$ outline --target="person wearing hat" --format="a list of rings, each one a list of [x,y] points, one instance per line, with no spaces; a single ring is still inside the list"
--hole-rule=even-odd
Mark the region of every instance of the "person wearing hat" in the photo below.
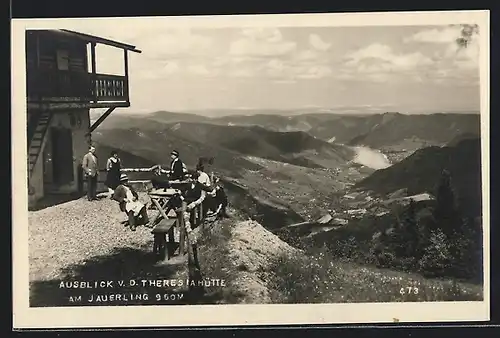
[[[177,150],[173,150],[171,153],[171,158],[172,160],[170,166],[170,180],[181,180],[184,178],[185,174],[185,167],[184,163],[180,160],[179,156],[179,152]]]
[[[137,225],[141,224],[143,225],[147,225],[149,221],[145,205],[138,200],[138,195],[136,191],[128,184],[128,176],[125,174],[120,174],[120,184],[115,190],[112,198],[120,203],[120,209],[128,215],[128,223],[132,231],[136,230]]]
[[[206,197],[206,192],[205,188],[198,180],[199,175],[197,171],[193,175],[194,180],[184,189],[183,188],[182,197],[183,200],[186,204],[186,209],[184,212],[184,219],[185,225],[187,232],[190,232],[196,228],[197,224],[193,223],[194,215],[192,212],[196,207],[203,203]]]

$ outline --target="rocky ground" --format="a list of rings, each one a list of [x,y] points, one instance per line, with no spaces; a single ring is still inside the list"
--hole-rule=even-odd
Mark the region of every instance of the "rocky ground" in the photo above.
[[[179,272],[184,272],[182,260],[171,260],[167,266],[157,262],[152,252],[153,237],[150,228],[139,227],[133,232],[121,223],[127,219],[126,215],[120,211],[116,202],[106,197],[92,203],[82,198],[76,200],[48,207],[38,211],[29,212],[29,261],[30,299],[32,306],[77,305],[89,305],[87,304],[70,304],[70,297],[84,295],[83,299],[101,293],[117,292],[117,282],[121,281],[158,279],[167,278],[177,278]],[[61,282],[81,281],[110,281],[114,283],[113,288],[85,289],[69,289],[60,287]],[[160,289],[150,289],[148,285],[144,287],[137,285],[136,287],[118,288],[119,290],[138,294],[165,291]],[[149,210],[150,217],[155,216],[155,211]],[[141,200],[147,201],[146,195],[140,195]]]
[[[120,294],[124,297],[129,297],[128,301],[105,301],[105,305],[140,304],[144,305],[183,304],[185,299],[174,299],[175,294],[187,293],[185,287],[165,285],[165,281],[187,280],[187,258],[176,256],[165,262],[158,262],[152,254],[152,236],[148,227],[138,227],[135,233],[121,223],[126,219],[125,214],[119,211],[117,203],[106,197],[92,203],[82,198],[29,213],[30,293],[30,306],[71,306],[96,305],[98,295],[106,296]],[[226,280],[225,293],[211,293],[209,286],[206,302],[211,303],[227,302],[228,294],[238,294],[238,303],[265,303],[269,301],[265,283],[258,273],[265,270],[272,257],[284,252],[291,254],[297,251],[279,239],[254,221],[243,221],[237,216],[226,221],[212,223],[203,231],[195,231],[200,244],[199,251],[204,280]],[[210,234],[225,226],[229,227],[226,238]],[[73,288],[75,282],[85,282],[85,288]],[[94,284],[102,281],[110,284],[100,287]],[[141,201],[147,202],[147,195],[140,194]],[[155,217],[156,211],[149,210],[150,217]],[[160,295],[168,299],[154,299]],[[130,285],[130,280],[134,280],[137,285]]]
[[[242,295],[240,302],[245,303],[270,303],[271,301],[265,278],[263,278],[266,273],[272,273],[269,270],[269,265],[273,257],[283,254],[292,256],[300,254],[300,250],[293,248],[262,227],[259,223],[252,221],[247,221],[236,224],[232,232],[231,240],[228,242],[230,257],[239,272],[234,279],[234,285]]]

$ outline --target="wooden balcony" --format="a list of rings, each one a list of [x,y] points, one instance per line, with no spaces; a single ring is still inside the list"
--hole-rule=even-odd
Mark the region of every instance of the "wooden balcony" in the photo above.
[[[91,78],[91,91],[92,97],[96,102],[103,101],[110,101],[114,102],[119,101],[123,101],[128,102],[129,99],[127,91],[127,85],[128,85],[126,77],[122,76],[111,75],[103,74],[96,74],[95,78],[90,74]]]
[[[66,108],[70,107],[81,108],[85,108],[126,107],[130,106],[128,91],[128,79],[124,76],[105,74],[94,74],[83,72],[62,71],[35,69],[29,69],[27,72],[27,89],[28,105],[37,108],[42,105],[51,108]]]

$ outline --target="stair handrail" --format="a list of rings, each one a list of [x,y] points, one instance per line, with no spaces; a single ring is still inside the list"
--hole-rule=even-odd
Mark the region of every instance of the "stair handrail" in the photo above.
[[[28,184],[30,179],[34,168],[39,158],[44,140],[50,125],[51,120],[53,116],[54,115],[49,112],[48,111],[48,116],[46,128],[43,131],[43,133],[41,138],[42,146],[41,144],[40,149],[37,153],[34,162],[35,163],[32,169],[28,168]],[[34,132],[32,136],[30,139],[28,147],[28,161],[29,159],[30,155],[29,149],[30,151],[33,135],[34,137]],[[37,126],[39,121],[39,120],[43,112],[41,112],[39,116],[37,118]],[[36,126],[35,129],[36,131]]]
[[[27,129],[28,148],[30,147],[32,139],[33,139],[39,120],[43,113],[43,110],[39,112],[34,114],[29,118]]]

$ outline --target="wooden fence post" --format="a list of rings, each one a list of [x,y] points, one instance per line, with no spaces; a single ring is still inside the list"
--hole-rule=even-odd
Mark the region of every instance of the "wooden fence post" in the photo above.
[[[193,301],[197,301],[204,293],[203,280],[197,257],[197,254],[195,255],[193,243],[191,240],[189,232],[187,233],[183,216],[186,209],[186,203],[183,201],[181,209],[182,220],[181,227],[181,234],[185,233],[185,244],[187,249],[188,259],[188,269],[189,283],[188,287]]]
[[[203,221],[203,204],[202,202],[199,206],[198,211],[198,221],[197,225],[200,226],[201,226],[201,225]]]
[[[180,212],[177,213],[178,222],[179,230],[179,254],[180,256],[184,255],[185,251],[185,225],[184,218],[185,202],[182,202],[182,206]]]
[[[171,227],[167,234],[168,238],[168,242],[167,247],[169,251],[169,257],[173,256],[176,248],[175,247],[174,228],[175,227]]]

